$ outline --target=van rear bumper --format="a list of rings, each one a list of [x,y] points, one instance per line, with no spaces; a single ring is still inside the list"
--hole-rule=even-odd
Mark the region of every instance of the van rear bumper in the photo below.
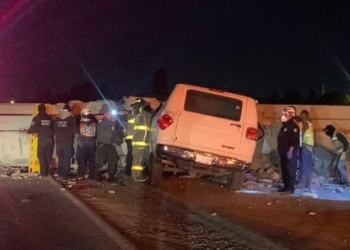
[[[240,170],[245,171],[249,169],[250,163],[235,159],[216,155],[211,154],[204,152],[195,151],[188,149],[181,148],[164,145],[158,144],[156,150],[157,155],[170,157],[191,163],[192,166],[194,164],[203,167],[213,167],[229,169]],[[203,162],[203,158],[210,160],[205,163]]]

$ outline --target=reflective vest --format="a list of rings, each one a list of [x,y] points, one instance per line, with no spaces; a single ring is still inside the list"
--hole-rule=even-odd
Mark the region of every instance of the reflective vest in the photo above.
[[[307,122],[309,126],[307,130],[305,132],[303,136],[303,141],[302,139],[303,144],[309,145],[310,146],[314,146],[314,139],[313,126],[311,122],[307,121],[305,122]]]
[[[132,144],[133,146],[146,147],[149,145],[149,135],[152,118],[152,113],[146,111],[142,111],[136,118],[135,120],[133,134],[133,140]]]

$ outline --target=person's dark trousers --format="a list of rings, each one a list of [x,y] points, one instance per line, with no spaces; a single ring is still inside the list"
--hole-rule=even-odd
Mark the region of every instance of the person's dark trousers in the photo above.
[[[68,174],[71,164],[72,158],[74,154],[74,150],[73,145],[57,145],[56,143],[56,152],[58,159],[58,174],[63,180],[67,180],[68,178]]]
[[[78,172],[78,178],[80,178],[84,177],[86,163],[88,163],[89,169],[89,179],[93,179],[92,180],[96,179],[96,166],[95,162],[96,144],[94,140],[82,140],[78,142],[77,148],[77,152]]]
[[[45,140],[39,140],[38,144],[37,153],[40,166],[40,175],[44,177],[48,176],[51,163],[52,159],[53,152],[54,146],[53,141],[52,139],[49,139]]]
[[[150,168],[150,152],[148,147],[147,146],[144,150],[142,160],[142,166],[144,166],[143,174],[146,176],[150,175],[149,174]]]
[[[125,172],[126,175],[131,175],[131,170],[133,158],[133,152],[132,141],[131,139],[127,139],[126,141],[127,149],[126,161]]]
[[[301,161],[300,168],[301,184],[306,188],[310,188],[311,180],[311,176],[313,164],[312,150],[304,146],[302,147],[301,148],[301,158],[300,156]]]
[[[281,155],[280,160],[281,158],[281,165],[282,177],[285,189],[288,190],[294,191],[294,187],[296,180],[296,176],[298,157],[298,150],[295,150],[294,149],[292,158],[289,161],[286,155]]]
[[[117,164],[118,160],[118,156],[116,151],[114,145],[108,144],[100,144],[99,146],[98,144],[97,155],[99,166],[99,168],[100,170],[103,166],[104,162],[107,162],[108,170],[108,174],[110,177],[114,176],[115,170],[115,165]]]

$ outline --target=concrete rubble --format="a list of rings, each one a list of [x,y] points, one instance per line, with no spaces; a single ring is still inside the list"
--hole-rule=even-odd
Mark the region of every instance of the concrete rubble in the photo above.
[[[350,193],[350,188],[345,186],[339,186],[336,171],[333,166],[334,155],[331,151],[318,145],[315,145],[313,153],[313,158],[314,164],[311,179],[311,188],[307,190],[296,186],[296,194],[301,196],[313,198],[320,198],[320,193],[322,197],[328,196],[335,199],[335,196],[330,193],[343,195]],[[259,163],[254,166],[258,166],[255,170],[251,170],[245,174],[245,180],[242,189],[243,190],[263,192],[276,192],[279,188],[283,186],[281,176],[280,162],[278,154],[276,150],[272,150],[269,154],[261,154],[259,157]],[[297,183],[299,180],[299,172],[297,172]],[[350,195],[349,198],[345,198],[346,200],[350,199]]]
[[[39,173],[29,173],[28,171],[28,167],[16,167],[5,165],[0,165],[0,178],[10,178],[18,180],[25,179],[27,179],[31,177],[38,177],[39,175]]]

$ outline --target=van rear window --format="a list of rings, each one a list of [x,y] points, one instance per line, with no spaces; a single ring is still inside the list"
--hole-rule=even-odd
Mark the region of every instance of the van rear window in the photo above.
[[[187,111],[217,117],[236,121],[240,121],[242,106],[242,101],[237,99],[230,98],[213,94],[203,92],[194,90],[188,90],[186,96],[185,105],[184,109]]]

